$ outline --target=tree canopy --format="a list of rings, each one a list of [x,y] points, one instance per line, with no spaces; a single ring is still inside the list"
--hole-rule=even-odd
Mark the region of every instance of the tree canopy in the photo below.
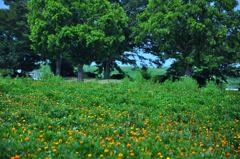
[[[88,1],[88,0],[66,2],[68,1],[54,1],[56,0],[40,1],[33,0],[29,2],[29,22],[31,30],[31,39],[33,43],[33,46],[36,51],[45,51],[47,54],[52,53],[57,54],[63,53],[64,56],[70,59],[73,63],[79,67],[79,79],[83,79],[81,73],[83,64],[88,64],[94,61],[103,61],[111,57],[112,62],[125,50],[119,51],[121,44],[125,39],[124,28],[127,28],[127,16],[124,11],[119,5],[115,4],[112,5],[106,0],[101,1],[97,0]]]
[[[39,58],[38,54],[33,54],[33,52],[30,48],[30,41],[28,37],[29,33],[29,28],[27,24],[27,2],[26,0],[18,1],[14,1],[7,0],[3,1],[8,5],[9,5],[9,9],[0,9],[0,68],[12,70],[13,73],[16,74],[18,69],[21,69],[22,73],[20,74],[24,74],[24,73],[32,70],[37,66],[35,63]]]
[[[138,34],[135,38],[137,42],[141,42],[142,46],[150,48],[151,51],[163,58],[174,58],[176,61],[169,70],[169,73],[175,76],[190,75],[200,80],[212,79],[218,77],[223,78],[224,72],[228,65],[239,61],[240,43],[240,12],[234,10],[237,4],[236,0],[223,1],[213,0],[198,0],[194,1],[176,0],[167,1],[161,0],[149,0],[146,10],[138,16],[138,23],[135,30]]]

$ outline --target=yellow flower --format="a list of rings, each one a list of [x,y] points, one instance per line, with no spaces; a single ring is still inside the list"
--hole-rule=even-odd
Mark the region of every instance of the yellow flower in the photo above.
[[[132,151],[130,154],[131,157],[135,156],[135,155]]]
[[[81,140],[80,143],[81,144],[83,144],[85,142]]]
[[[87,157],[90,158],[92,157],[92,154],[88,154]]]
[[[122,158],[120,157],[123,157],[123,155],[124,154],[120,153],[119,152],[118,157]]]

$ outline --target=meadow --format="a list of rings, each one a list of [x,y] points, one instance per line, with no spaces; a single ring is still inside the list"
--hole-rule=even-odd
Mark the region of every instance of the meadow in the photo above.
[[[16,79],[0,78],[0,159],[8,158],[15,159],[23,158],[64,159],[93,158],[144,158],[142,159],[159,158],[169,159],[173,158],[240,158],[240,92],[225,91],[210,83],[205,88],[199,88],[196,82],[189,78],[185,78],[175,83],[168,81],[162,84],[158,84],[140,79],[133,81],[126,79],[117,83],[107,83],[103,84],[96,82],[88,82],[82,83],[65,81],[55,77],[45,80],[34,81],[30,79]]]

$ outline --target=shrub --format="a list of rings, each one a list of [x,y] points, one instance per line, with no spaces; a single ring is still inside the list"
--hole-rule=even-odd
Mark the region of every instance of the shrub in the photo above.
[[[41,65],[39,71],[40,75],[39,73],[39,79],[42,80],[48,80],[53,77],[54,77],[54,74],[53,74],[49,65]]]
[[[142,78],[146,80],[150,80],[151,79],[151,75],[150,72],[149,72],[147,67],[142,67],[141,71],[140,71]]]
[[[9,69],[0,69],[0,77],[4,77],[11,76],[13,73],[13,71]]]

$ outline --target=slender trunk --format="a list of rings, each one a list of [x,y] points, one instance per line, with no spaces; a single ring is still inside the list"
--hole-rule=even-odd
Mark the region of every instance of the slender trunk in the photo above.
[[[54,73],[58,76],[61,76],[61,71],[62,59],[62,55],[60,52],[57,56],[56,63],[56,73]]]
[[[109,62],[105,62],[104,65],[104,79],[110,79],[110,63]]]
[[[188,76],[192,76],[193,72],[192,67],[188,65],[187,66],[185,71],[185,75]]]
[[[83,73],[84,75],[83,64],[79,64],[78,67],[77,80],[79,81],[83,81],[84,80]]]

